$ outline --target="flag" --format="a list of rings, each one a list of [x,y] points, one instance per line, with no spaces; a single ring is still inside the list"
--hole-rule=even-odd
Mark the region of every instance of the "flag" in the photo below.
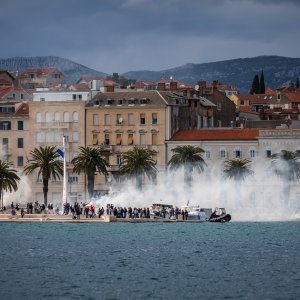
[[[64,158],[64,153],[61,149],[57,149],[56,152],[57,153],[63,158]]]

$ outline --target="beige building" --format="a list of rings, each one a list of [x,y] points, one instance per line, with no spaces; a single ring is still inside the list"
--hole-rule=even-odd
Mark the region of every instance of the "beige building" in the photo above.
[[[136,146],[148,148],[157,151],[154,158],[157,162],[157,167],[159,171],[164,171],[166,167],[165,143],[178,129],[200,128],[204,126],[208,127],[212,122],[212,110],[215,105],[203,97],[195,97],[189,98],[178,93],[174,93],[163,91],[155,91],[102,93],[98,93],[87,105],[86,110],[86,146],[103,146],[109,153],[108,159],[110,164],[110,176],[107,178],[96,178],[96,186],[95,188],[99,195],[106,192],[109,188],[109,184],[114,182],[119,181],[119,169],[122,162],[122,153]]]
[[[77,175],[72,172],[73,167],[70,163],[73,158],[78,154],[78,147],[84,146],[85,140],[85,102],[76,100],[78,101],[35,101],[29,103],[29,125],[31,129],[30,133],[31,137],[31,143],[27,145],[26,154],[36,147],[43,146],[56,146],[62,150],[63,136],[66,136],[66,147],[65,151],[67,166],[68,185],[67,190],[67,200],[72,203],[85,200],[85,179],[84,175]],[[62,197],[63,179],[56,181],[51,181],[49,184],[48,203],[61,203]],[[42,184],[41,179],[37,181],[37,174],[31,176],[32,191],[31,200],[38,200],[41,204],[43,201]]]

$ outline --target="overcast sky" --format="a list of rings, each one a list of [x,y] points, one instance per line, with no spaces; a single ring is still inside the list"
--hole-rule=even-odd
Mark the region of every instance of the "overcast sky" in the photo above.
[[[272,54],[299,58],[300,40],[300,0],[106,0],[0,0],[0,33],[1,39],[0,58],[7,58],[15,56],[37,56],[52,55],[64,57],[100,71],[109,73],[116,72],[120,73],[132,70],[161,70],[182,65],[186,63],[199,63]]]

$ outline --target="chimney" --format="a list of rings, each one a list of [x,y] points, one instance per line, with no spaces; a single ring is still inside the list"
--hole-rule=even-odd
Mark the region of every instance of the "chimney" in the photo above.
[[[165,91],[166,90],[165,83],[166,82],[158,82],[158,90],[163,91]]]
[[[206,88],[206,81],[202,80],[200,81],[198,81],[199,88],[203,88],[202,89]]]
[[[218,84],[219,84],[218,80],[213,80],[213,81],[212,85],[214,89],[216,89]]]
[[[177,91],[177,82],[175,81],[171,81],[170,84],[170,91],[173,91],[171,92],[176,91]]]

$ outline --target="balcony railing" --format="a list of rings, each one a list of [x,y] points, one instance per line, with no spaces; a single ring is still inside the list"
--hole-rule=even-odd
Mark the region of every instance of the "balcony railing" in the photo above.
[[[41,128],[61,128],[68,129],[69,127],[69,123],[67,122],[53,121],[55,122],[41,122],[36,124],[39,124]]]

